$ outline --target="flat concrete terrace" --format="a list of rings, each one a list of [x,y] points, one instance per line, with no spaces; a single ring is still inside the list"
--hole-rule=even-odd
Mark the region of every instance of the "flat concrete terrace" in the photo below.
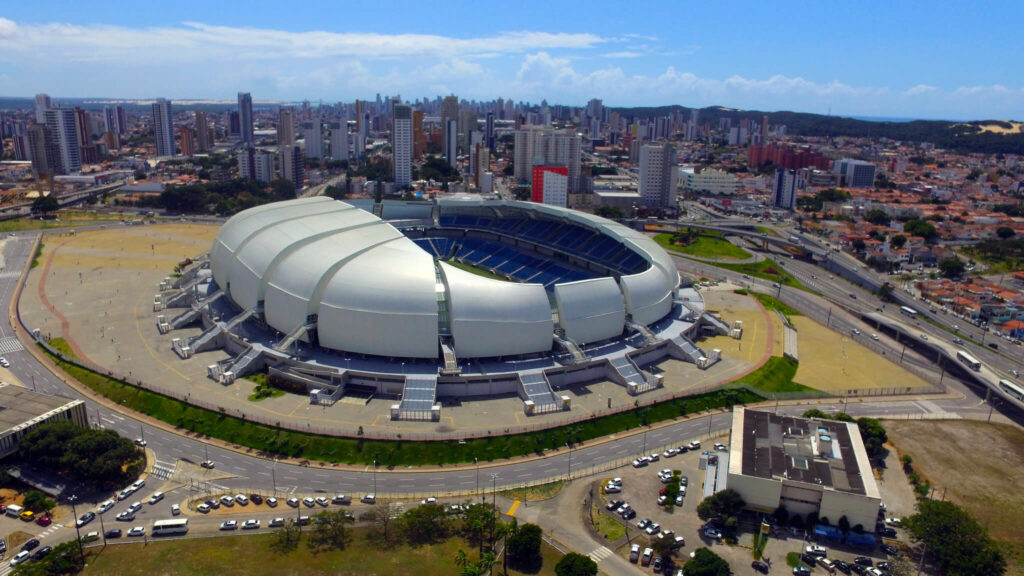
[[[186,340],[203,332],[197,325],[160,335],[151,303],[161,281],[172,273],[177,262],[206,252],[218,230],[217,226],[181,223],[142,226],[116,227],[69,236],[47,236],[38,267],[31,270],[18,308],[27,326],[40,329],[44,337],[64,337],[78,356],[124,377],[145,382],[146,386],[215,409],[222,407],[232,414],[243,412],[249,419],[271,423],[287,423],[313,432],[355,434],[361,426],[366,435],[411,438],[506,433],[569,422],[634,404],[623,386],[607,381],[555,390],[571,398],[573,410],[530,417],[524,414],[522,400],[513,395],[498,398],[445,401],[440,422],[391,421],[389,411],[396,398],[345,399],[332,406],[311,405],[308,396],[292,394],[250,402],[256,385],[243,379],[225,387],[207,378],[207,366],[231,357],[220,349],[201,353],[181,361],[171,350],[171,338]],[[709,388],[731,381],[754,368],[764,359],[766,339],[757,338],[741,348],[744,358],[731,357],[722,344],[737,341],[719,337],[697,344],[703,348],[723,348],[723,361],[705,371],[682,361],[664,360],[655,367],[665,375],[664,387],[638,397],[643,403]],[[436,374],[436,364],[409,362],[404,365],[355,356],[333,355],[331,364],[341,368],[361,369],[382,368],[407,374]],[[717,309],[742,309],[746,334],[769,333],[771,318],[748,304],[751,299],[722,291]],[[461,364],[467,374],[536,370],[555,365],[551,359]],[[621,342],[584,352],[591,357],[628,352],[635,349]],[[679,331],[682,321],[666,321],[654,327],[658,336]],[[170,309],[160,312],[170,318],[184,309]],[[725,312],[726,321],[735,319]]]

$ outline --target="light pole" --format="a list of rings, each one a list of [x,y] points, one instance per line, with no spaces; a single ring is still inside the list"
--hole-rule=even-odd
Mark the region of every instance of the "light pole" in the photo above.
[[[377,464],[377,460],[376,455],[373,462],[373,485],[374,491],[373,491],[375,499],[376,499],[377,486],[376,473]]]
[[[106,533],[104,524],[103,519],[103,514],[98,514],[101,525],[101,530],[103,538],[104,546],[106,545]]]
[[[492,511],[491,534],[490,540],[492,549],[494,544],[494,529],[497,518],[496,493],[496,480],[498,477],[498,473],[491,473],[492,485],[492,505],[493,509]]]
[[[272,472],[273,494],[276,499],[276,465],[279,459],[275,457],[273,466],[272,467]]]
[[[480,492],[479,471],[479,467],[478,458],[474,456],[474,462],[476,469],[476,491],[478,496],[480,496]]]
[[[568,457],[567,476],[567,480],[571,480],[571,463],[572,449],[572,445],[568,442],[566,442],[566,446],[567,446],[569,450]]]
[[[144,428],[144,426],[140,424],[140,439],[142,440],[143,444],[145,443]]]
[[[643,434],[643,444],[641,457],[646,455],[646,439],[647,431],[645,430]]]
[[[71,495],[68,499],[72,505],[73,511],[73,516],[75,520],[76,528],[76,532],[80,554],[81,559],[84,563],[84,551],[80,534],[80,527],[78,521],[77,511],[75,506],[75,502],[77,499],[77,495]]]

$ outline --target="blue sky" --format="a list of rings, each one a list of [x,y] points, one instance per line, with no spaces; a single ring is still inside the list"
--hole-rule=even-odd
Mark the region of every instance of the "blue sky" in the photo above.
[[[298,2],[251,0],[243,2],[9,2],[0,7],[0,96],[28,96],[43,91],[53,96],[200,99],[232,99],[238,90],[250,91],[256,100],[347,101],[397,93],[409,100],[449,93],[472,99],[509,98],[579,105],[596,96],[612,106],[713,105],[762,110],[790,110],[848,115],[964,119],[1024,119],[1024,68],[1015,28],[1024,14],[1024,2],[658,2],[403,2]]]

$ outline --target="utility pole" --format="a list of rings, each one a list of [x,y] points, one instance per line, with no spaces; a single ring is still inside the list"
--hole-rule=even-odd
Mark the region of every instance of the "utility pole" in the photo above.
[[[572,445],[568,442],[566,442],[566,446],[567,446],[569,450],[568,457],[567,476],[567,480],[571,480],[571,463],[572,449]]]
[[[479,472],[479,467],[478,458],[474,456],[474,462],[476,469],[476,490],[477,496],[482,498],[480,491]]]
[[[80,534],[80,526],[79,526],[77,513],[75,505],[75,501],[78,499],[76,495],[71,495],[68,499],[72,506],[73,510],[73,514],[76,526],[76,532],[80,554],[80,556],[84,564],[84,551]]]
[[[373,462],[373,477],[374,499],[376,499],[377,485],[376,476],[377,460],[376,455]]]
[[[493,513],[491,525],[491,535],[490,539],[491,545],[493,548],[494,540],[494,526],[497,520],[497,515],[498,513],[496,503],[496,480],[498,477],[498,473],[491,473],[492,485],[492,501]]]

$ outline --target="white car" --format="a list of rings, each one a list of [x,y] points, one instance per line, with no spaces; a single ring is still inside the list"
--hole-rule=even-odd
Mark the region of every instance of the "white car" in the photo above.
[[[11,367],[9,362],[6,358],[2,357],[0,357],[0,366],[7,368]]]
[[[118,500],[121,501],[125,500],[134,492],[130,488],[126,488],[121,491],[118,495]]]
[[[136,501],[131,504],[128,509],[129,514],[130,513],[134,513],[141,509],[142,505],[140,501]]]
[[[265,501],[268,506],[271,507],[276,507],[278,504],[278,500],[274,497],[268,497]]]
[[[112,500],[107,500],[99,505],[98,510],[98,514],[102,514],[111,509],[115,506],[115,502]]]
[[[12,567],[24,562],[29,559],[30,553],[29,551],[21,551],[15,556],[11,559],[10,564]]]
[[[132,491],[136,491],[140,489],[145,485],[145,481],[140,479],[131,485]]]
[[[655,522],[650,523],[645,530],[644,529],[645,533],[652,536],[660,532],[660,525]]]
[[[235,504],[235,501],[233,497],[228,495],[225,495],[220,498],[222,504],[226,506],[231,507]]]
[[[604,492],[607,494],[621,493],[622,490],[621,487],[613,484],[609,484],[604,487]]]
[[[879,339],[878,335],[874,333],[873,332],[870,336],[871,339],[875,341],[878,341]]]
[[[329,504],[328,498],[320,496],[322,497],[316,497],[315,502],[322,507],[327,507]],[[429,498],[424,501],[424,503],[436,503],[436,498]]]
[[[243,530],[256,529],[260,528],[260,521],[257,519],[248,519],[243,523],[242,528]]]
[[[922,333],[921,332],[920,337],[923,340],[928,340],[928,336],[926,334]]]
[[[204,503],[202,503],[197,506],[197,510],[202,513],[207,513],[211,510],[210,506]]]
[[[244,506],[248,504],[248,497],[243,494],[237,494],[234,498],[237,503]]]
[[[153,505],[160,501],[164,498],[164,492],[155,492],[151,497],[148,502],[151,505]]]
[[[859,335],[863,332],[857,328],[853,328],[851,331],[855,336],[858,335]]]
[[[294,507],[298,507],[300,502],[298,498],[294,497],[290,497],[292,498],[288,498],[286,502],[289,506]]]
[[[125,511],[120,513],[116,516],[116,520],[121,521],[133,521],[135,517],[134,512]]]
[[[610,485],[614,485],[620,487],[623,485],[623,481],[621,477],[612,478],[609,482]]]
[[[145,533],[145,526],[135,526],[128,531],[127,536],[130,537],[134,537],[143,536]]]
[[[237,521],[233,520],[228,520],[230,521],[225,521],[221,523],[219,529],[223,531],[233,530],[237,530]]]
[[[171,509],[172,516],[175,516],[180,515],[181,511],[180,506],[179,504],[172,504]]]
[[[310,508],[315,506],[315,501],[312,497],[307,497],[302,499],[303,504]]]
[[[632,465],[634,468],[638,468],[643,467],[648,465],[648,461],[644,458],[638,458],[638,459],[633,460]]]
[[[284,518],[277,517],[279,518],[273,518],[268,524],[269,527],[281,527],[285,525],[285,521]]]

